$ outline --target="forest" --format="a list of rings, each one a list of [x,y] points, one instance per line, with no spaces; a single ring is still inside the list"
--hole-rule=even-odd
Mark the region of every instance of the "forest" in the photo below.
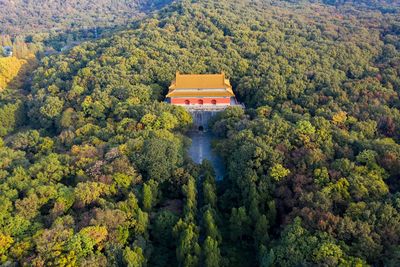
[[[22,82],[0,89],[0,264],[7,266],[178,266],[182,267],[325,266],[400,266],[400,10],[388,1],[345,1],[341,2],[240,0],[179,0],[101,38],[85,41],[63,52],[40,56]],[[177,70],[183,73],[227,73],[238,99],[247,108],[231,107],[216,115],[208,126],[216,137],[212,146],[222,158],[226,168],[226,175],[222,181],[216,181],[210,162],[195,164],[186,154],[191,140],[186,136],[193,119],[184,108],[167,104],[163,100]]]
[[[130,22],[135,18],[160,7],[169,2],[168,0],[126,0],[122,1],[104,0],[88,0],[82,1],[76,0],[60,1],[38,0],[2,0],[0,3],[0,34],[5,34],[16,35],[20,34],[24,35],[41,33],[45,33],[49,31],[57,31],[70,29],[91,28],[95,27],[116,26]]]

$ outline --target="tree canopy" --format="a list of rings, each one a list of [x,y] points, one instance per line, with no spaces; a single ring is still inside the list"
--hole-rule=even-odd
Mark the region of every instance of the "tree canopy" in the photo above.
[[[99,39],[84,42],[63,52],[42,57],[24,85],[15,90],[9,86],[0,92],[0,264],[28,266],[371,266],[397,266],[400,262],[400,101],[400,13],[395,5],[388,7],[389,1],[373,1],[374,5],[359,5],[357,0],[352,2],[212,0],[196,1],[181,0],[168,5],[148,16]],[[222,181],[215,181],[215,174],[209,162],[194,164],[187,152],[190,141],[186,134],[191,127],[192,118],[184,108],[167,104],[163,100],[168,87],[177,70],[183,73],[215,73],[224,71],[231,81],[238,99],[246,108],[230,107],[214,116],[209,127],[216,138],[212,145],[225,164],[226,174]],[[4,38],[3,45],[12,41]]]

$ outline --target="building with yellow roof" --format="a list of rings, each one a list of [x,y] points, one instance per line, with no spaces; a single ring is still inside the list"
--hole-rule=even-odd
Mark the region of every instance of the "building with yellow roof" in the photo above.
[[[224,73],[218,74],[181,74],[177,71],[176,77],[169,88],[169,91],[166,97],[169,102],[174,105],[195,106],[203,105],[208,106],[227,106],[232,104],[236,104],[235,94],[233,92],[229,79],[226,78]]]

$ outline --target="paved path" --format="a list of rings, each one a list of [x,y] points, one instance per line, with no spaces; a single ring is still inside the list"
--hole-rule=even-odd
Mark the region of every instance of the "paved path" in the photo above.
[[[191,131],[188,135],[192,140],[192,144],[189,150],[189,155],[193,160],[194,162],[199,164],[205,159],[209,160],[214,168],[216,175],[216,180],[222,180],[225,174],[225,169],[221,158],[212,150],[211,146],[211,142],[213,138],[212,134],[208,131],[204,132],[200,131]]]

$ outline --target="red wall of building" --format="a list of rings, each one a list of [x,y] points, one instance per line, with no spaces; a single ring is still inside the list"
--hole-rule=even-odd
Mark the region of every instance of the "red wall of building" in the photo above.
[[[199,101],[203,101],[203,104],[207,104],[208,105],[215,104],[211,101],[215,100],[217,105],[220,104],[229,105],[230,103],[230,98],[217,98],[219,97],[213,98],[196,98],[190,97],[192,98],[171,98],[171,104],[184,105],[187,103],[184,101],[189,101],[191,105],[192,104],[200,104]]]

